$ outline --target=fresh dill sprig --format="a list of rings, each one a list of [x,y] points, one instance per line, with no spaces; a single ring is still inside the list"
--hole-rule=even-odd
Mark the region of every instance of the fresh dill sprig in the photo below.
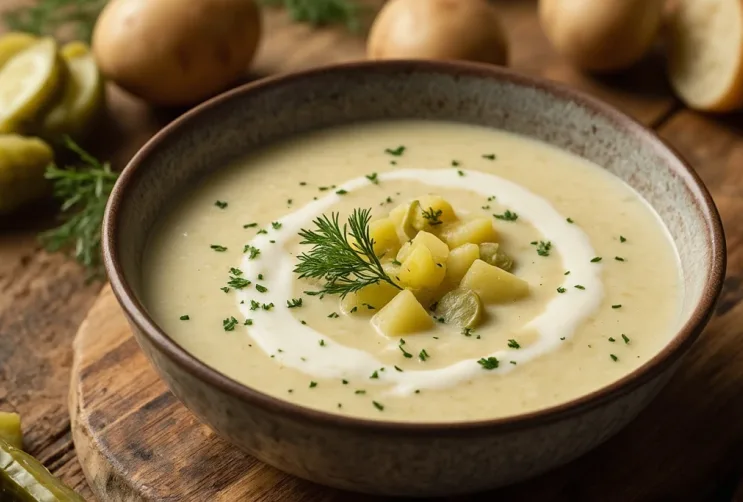
[[[52,181],[54,196],[62,201],[61,216],[65,221],[59,226],[40,234],[40,239],[48,251],[54,252],[70,248],[78,262],[88,269],[92,276],[99,277],[103,275],[101,263],[101,225],[106,202],[119,173],[111,171],[110,163],[102,163],[85,151],[69,138],[64,138],[64,146],[77,155],[82,162],[80,166],[61,169],[52,163],[46,170],[45,177]]]
[[[348,294],[359,290],[368,285],[386,282],[399,289],[386,273],[373,249],[374,242],[370,235],[369,224],[371,217],[371,209],[355,209],[349,217],[347,224],[340,225],[338,213],[332,213],[330,217],[324,214],[313,222],[317,229],[311,230],[302,229],[299,234],[303,239],[301,244],[313,246],[311,250],[298,256],[299,263],[294,270],[301,278],[323,279],[325,283],[317,293],[339,295],[343,298]],[[353,245],[348,239],[353,239]]]
[[[106,4],[108,0],[39,0],[31,5],[23,6],[7,12],[2,15],[2,19],[10,30],[26,32],[40,36],[60,36],[60,31],[66,28],[73,28],[77,31],[76,36],[82,40],[90,41],[95,23],[102,9]]]
[[[293,20],[300,22],[305,22],[317,26],[336,24],[344,24],[352,31],[357,31],[360,26],[361,7],[357,0],[260,0],[261,5],[276,7],[282,7],[286,9]]]

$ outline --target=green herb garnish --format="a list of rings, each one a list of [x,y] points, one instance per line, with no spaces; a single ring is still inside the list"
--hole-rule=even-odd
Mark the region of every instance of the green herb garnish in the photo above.
[[[425,349],[422,349],[419,353],[419,355],[418,356],[421,361],[425,362],[430,356]]]
[[[396,156],[398,157],[403,155],[406,149],[406,147],[401,145],[396,148],[392,149],[388,148],[389,149],[385,149],[385,153],[390,154],[388,155]]]
[[[224,201],[217,200],[214,205],[219,208],[221,209],[225,209],[228,205],[228,203]]]
[[[615,256],[615,260],[618,261],[623,262],[626,260],[623,257]]]
[[[317,382],[313,381],[311,381],[309,385],[309,388],[314,388],[318,385]]]
[[[521,347],[519,343],[514,339],[509,339],[508,342],[508,346],[509,348],[518,349]]]
[[[561,294],[566,292],[566,289],[562,287],[558,287],[557,290],[557,292]]]
[[[630,339],[624,334],[621,335],[621,336],[626,345],[630,343]]]
[[[376,401],[372,401],[373,404],[375,408],[376,408],[380,411],[382,411],[384,410],[384,406],[380,403]]]
[[[572,224],[574,223],[574,220],[572,218],[568,217],[569,218],[566,218],[567,223]]]
[[[545,241],[534,241],[530,244],[537,246],[537,252],[539,256],[548,257],[550,253],[552,246],[550,241],[545,242]]]
[[[294,270],[301,278],[323,279],[325,283],[316,294],[334,294],[343,297],[364,287],[381,282],[386,282],[398,289],[400,289],[385,272],[373,248],[374,242],[370,236],[369,227],[371,216],[371,209],[355,209],[348,219],[348,223],[340,226],[338,213],[332,213],[330,217],[323,215],[313,221],[317,229],[311,230],[302,229],[299,234],[303,239],[300,244],[313,246],[311,250],[298,256],[299,263]],[[349,242],[349,238],[353,239],[354,245]]]
[[[271,223],[273,229],[278,230],[282,227],[282,223],[277,221]]]
[[[335,192],[338,195],[344,195],[348,193],[348,191],[344,189],[340,189]]]
[[[485,159],[491,160],[495,160],[496,156],[495,154],[485,154],[481,156]]]
[[[259,256],[261,251],[257,248],[251,245],[245,245],[243,251],[244,254],[248,254],[248,258],[252,260]]]
[[[493,216],[497,219],[507,221],[515,221],[518,219],[518,215],[514,212],[509,211],[511,210],[507,210],[502,214],[494,214]]]
[[[612,309],[618,309],[622,307],[622,305],[620,304],[614,304],[616,305],[612,305]]]
[[[602,261],[602,257],[597,257],[599,256],[595,257],[590,260],[592,264],[593,263],[597,263],[601,261]]]
[[[233,331],[235,327],[238,323],[237,319],[231,316],[231,317],[227,318],[223,320],[223,329],[226,331]]]
[[[379,378],[378,371],[375,370],[369,378],[372,379],[377,379]]]
[[[190,316],[188,315],[183,315],[178,318],[182,321],[186,321],[190,320]]]
[[[251,281],[246,279],[242,277],[234,276],[230,276],[229,280],[227,285],[235,289],[243,289],[247,287],[251,284]]]
[[[265,286],[258,284],[257,283],[255,287],[258,292],[263,293],[265,293],[269,290]]]
[[[581,290],[585,290],[586,288],[582,285],[575,285],[574,287],[577,289]]]
[[[482,358],[477,362],[484,368],[482,369],[491,370],[495,369],[499,367],[499,362],[497,358],[491,356],[487,358]]]
[[[428,220],[430,226],[434,226],[439,225],[443,223],[439,218],[443,214],[443,210],[438,210],[434,211],[432,207],[427,210],[422,210],[422,215],[424,219]]]
[[[303,299],[301,298],[295,298],[291,300],[287,300],[287,308],[297,308],[302,307],[303,303]]]
[[[618,360],[618,357],[616,355],[612,354],[610,354],[611,359],[615,362],[619,361]]]
[[[243,227],[244,229],[253,228],[258,226],[258,223],[247,223],[249,224],[244,224]]]
[[[213,244],[209,247],[213,250],[217,252],[223,252],[227,251],[228,248],[221,245],[220,245]]]
[[[375,184],[379,184],[378,173],[374,172],[374,173],[365,176],[371,183]]]

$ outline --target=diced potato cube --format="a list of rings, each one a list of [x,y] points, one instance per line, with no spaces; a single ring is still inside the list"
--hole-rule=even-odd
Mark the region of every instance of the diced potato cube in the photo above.
[[[398,227],[401,227],[404,219],[408,211],[409,203],[404,203],[397,206],[389,212],[388,218]]]
[[[396,256],[396,260],[401,263],[405,261],[409,255],[412,248],[412,241],[406,241],[401,247]]]
[[[467,243],[479,244],[485,242],[495,242],[497,239],[497,234],[490,218],[484,217],[453,224],[446,227],[441,231],[441,236],[451,249],[455,248]]]
[[[447,223],[451,223],[458,220],[451,204],[442,197],[438,195],[429,194],[418,198],[422,214],[421,215],[429,226],[436,226]],[[433,223],[440,222],[436,224]]]
[[[341,308],[343,312],[347,314],[372,315],[381,309],[386,305],[399,293],[399,289],[386,282],[380,282],[368,286],[347,295],[341,301]]]
[[[450,251],[446,264],[446,271],[445,282],[454,285],[459,284],[462,279],[471,266],[480,256],[480,252],[477,244],[467,243],[455,248]]]
[[[449,254],[449,248],[444,242],[434,235],[428,232],[420,231],[413,239],[411,244],[414,248],[417,245],[423,245],[428,248],[435,260],[445,262]]]
[[[500,303],[514,301],[529,295],[529,287],[528,283],[514,275],[479,259],[476,259],[461,281],[461,287],[471,289],[478,293],[482,300],[486,303]]]
[[[374,251],[377,256],[395,256],[400,246],[400,242],[398,238],[396,228],[392,220],[388,218],[384,218],[370,222],[369,226],[370,236],[374,242]]]
[[[432,288],[438,286],[442,282],[446,272],[446,266],[444,261],[436,261],[431,252],[426,246],[422,245],[412,246],[410,253],[401,266],[399,276],[401,281],[404,285],[415,289],[424,288]]]
[[[430,329],[433,325],[433,321],[431,317],[424,307],[418,302],[413,293],[409,290],[403,290],[396,295],[384,308],[374,315],[371,321],[372,325],[382,334],[386,336],[402,336]]]

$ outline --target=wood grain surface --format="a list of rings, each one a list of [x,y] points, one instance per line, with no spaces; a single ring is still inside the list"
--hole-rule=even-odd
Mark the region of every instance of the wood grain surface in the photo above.
[[[611,103],[653,127],[687,158],[709,186],[721,212],[728,237],[729,266],[724,293],[712,323],[666,391],[629,429],[594,453],[540,479],[475,500],[614,501],[731,501],[743,469],[743,268],[743,219],[743,118],[740,114],[724,117],[704,116],[684,109],[671,95],[662,72],[662,57],[654,55],[623,75],[595,78],[580,75],[554,54],[538,27],[533,0],[497,0],[505,18],[512,49],[512,66],[521,71],[569,83]],[[45,203],[19,216],[0,220],[0,409],[19,411],[23,416],[27,450],[39,458],[54,472],[89,500],[96,500],[87,485],[72,445],[67,402],[73,336],[103,286],[85,281],[85,272],[62,256],[44,253],[35,238],[37,232],[53,225],[54,206]],[[181,458],[174,452],[183,437],[163,431],[171,418],[166,410],[178,409],[169,395],[136,394],[146,388],[162,385],[143,361],[134,343],[119,332],[121,344],[108,347],[123,354],[120,362],[112,355],[87,372],[91,375],[109,363],[128,365],[123,368],[137,377],[115,395],[116,381],[128,373],[106,374],[112,382],[100,386],[90,400],[122,409],[126,405],[134,414],[115,423],[99,422],[100,430],[113,435],[116,427],[135,423],[142,417],[154,417],[143,429],[159,439],[146,450],[131,452],[132,466],[146,458]],[[363,57],[363,39],[337,29],[316,30],[290,22],[281,11],[266,11],[266,37],[251,73],[252,78]],[[116,89],[111,89],[111,118],[91,146],[119,169],[156,130],[177,115],[178,111],[152,110]],[[266,466],[253,466],[254,477],[242,480],[268,500],[342,500],[337,493],[293,480]],[[233,462],[251,462],[212,438],[206,429],[181,415],[185,435],[200,439],[205,449],[199,453],[216,465],[226,466]],[[91,342],[77,346],[101,352],[115,329],[89,332]],[[246,489],[226,473],[209,480],[213,485],[234,490]],[[156,482],[177,487],[182,478],[168,477],[180,467],[171,464]],[[101,309],[112,304],[105,290],[96,305]],[[304,487],[300,498],[282,498],[282,494],[294,493],[299,483]],[[0,12],[18,3],[14,0],[0,0]],[[129,440],[136,438],[138,430],[130,430]]]

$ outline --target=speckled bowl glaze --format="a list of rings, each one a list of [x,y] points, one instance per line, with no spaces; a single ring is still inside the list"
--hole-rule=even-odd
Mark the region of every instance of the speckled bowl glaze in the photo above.
[[[721,288],[726,261],[723,230],[713,201],[695,173],[653,133],[615,109],[577,91],[491,66],[457,63],[400,61],[348,64],[262,80],[228,92],[192,110],[160,132],[130,162],[116,185],[106,211],[103,232],[105,263],[115,293],[144,352],[178,398],[203,421],[236,446],[283,471],[323,484],[355,491],[387,495],[436,496],[481,491],[529,478],[573,459],[611,437],[642,410],[670,378],[681,359],[706,324]],[[536,412],[502,419],[459,423],[421,424],[364,420],[313,410],[283,401],[231,380],[189,354],[156,325],[139,299],[142,254],[151,228],[164,206],[190,183],[269,142],[314,129],[356,121],[409,118],[457,121],[503,129],[547,142],[596,162],[630,184],[656,209],[675,240],[684,274],[683,327],[662,352],[623,379],[579,399]]]

